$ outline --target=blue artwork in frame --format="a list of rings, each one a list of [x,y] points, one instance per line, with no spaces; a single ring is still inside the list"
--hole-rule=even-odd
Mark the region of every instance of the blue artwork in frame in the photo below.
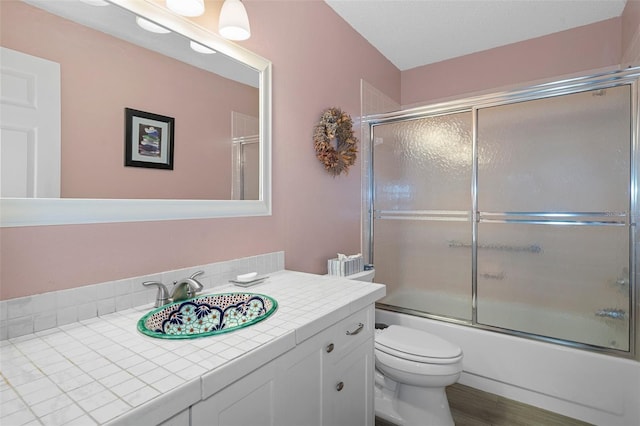
[[[153,168],[173,170],[174,146],[174,118],[128,108],[125,108],[125,166]]]

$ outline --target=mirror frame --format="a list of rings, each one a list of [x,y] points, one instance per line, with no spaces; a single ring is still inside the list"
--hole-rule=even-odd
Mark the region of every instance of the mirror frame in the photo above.
[[[179,16],[160,6],[147,1],[133,0],[107,0],[111,7],[121,7],[137,15],[161,25],[173,31],[230,57],[258,71],[259,75],[260,186],[259,200],[199,200],[123,199],[31,198],[8,198],[0,199],[0,227],[40,226],[51,225],[178,220],[254,216],[268,216],[272,214],[271,201],[271,177],[272,65],[270,61],[242,47],[228,41],[208,30],[183,17]]]

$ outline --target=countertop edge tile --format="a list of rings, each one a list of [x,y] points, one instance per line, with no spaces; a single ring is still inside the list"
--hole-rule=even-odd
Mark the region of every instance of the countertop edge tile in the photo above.
[[[270,341],[252,350],[220,368],[211,371],[201,376],[201,397],[203,401],[227,386],[292,349],[296,346],[294,331],[290,331],[285,334]]]
[[[108,426],[137,426],[145,424],[159,424],[201,400],[200,378],[198,378],[162,394],[116,418],[107,423]]]
[[[351,312],[350,305],[346,305],[336,310],[329,312],[319,317],[315,320],[307,324],[300,327],[295,330],[297,344],[301,343],[314,335],[347,317]]]
[[[351,313],[357,312],[367,306],[374,303],[382,298],[386,296],[386,286],[383,284],[368,284],[374,286],[378,286],[375,291],[350,303],[349,305]]]

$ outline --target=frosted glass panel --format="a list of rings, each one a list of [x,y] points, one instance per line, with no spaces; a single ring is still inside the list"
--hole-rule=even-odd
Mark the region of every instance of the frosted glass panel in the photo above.
[[[545,91],[543,98],[487,107],[473,104],[476,120],[470,111],[394,121],[373,125],[373,195],[372,260],[376,268],[376,281],[387,284],[387,296],[379,302],[401,312],[437,315],[466,321],[470,325],[570,343],[630,352],[631,288],[636,280],[631,274],[638,269],[629,257],[638,254],[630,237],[636,234],[630,224],[638,187],[631,159],[637,157],[632,145],[631,86],[626,84],[615,87],[554,96]],[[473,150],[474,124],[477,150]]]
[[[376,126],[374,140],[374,169],[376,210],[469,210],[471,193],[472,135],[472,121],[470,112],[460,113]]]
[[[629,257],[628,228],[624,226],[560,226],[480,223],[478,229],[477,269],[478,273],[477,298],[477,323],[605,347],[628,350],[629,284]]]
[[[259,143],[250,143],[242,146],[243,163],[242,166],[243,198],[245,200],[259,200],[259,181],[260,177],[259,172],[260,168],[259,164],[260,147]]]
[[[628,210],[629,198],[630,85],[611,88],[482,109],[478,111],[478,183],[481,189],[478,194],[478,210],[495,212],[522,211],[624,212]]]
[[[379,301],[382,303],[435,314],[471,320],[471,250],[469,245],[459,243],[469,242],[471,222],[457,222],[453,223],[430,221],[381,219],[374,222],[375,234],[374,256],[376,269],[375,281],[387,284],[387,297]]]

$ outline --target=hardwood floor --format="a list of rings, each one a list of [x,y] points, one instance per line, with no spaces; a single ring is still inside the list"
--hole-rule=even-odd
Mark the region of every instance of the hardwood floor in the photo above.
[[[545,410],[459,384],[447,387],[447,397],[456,426],[586,426],[590,424]],[[376,417],[375,426],[394,426],[394,425]]]

